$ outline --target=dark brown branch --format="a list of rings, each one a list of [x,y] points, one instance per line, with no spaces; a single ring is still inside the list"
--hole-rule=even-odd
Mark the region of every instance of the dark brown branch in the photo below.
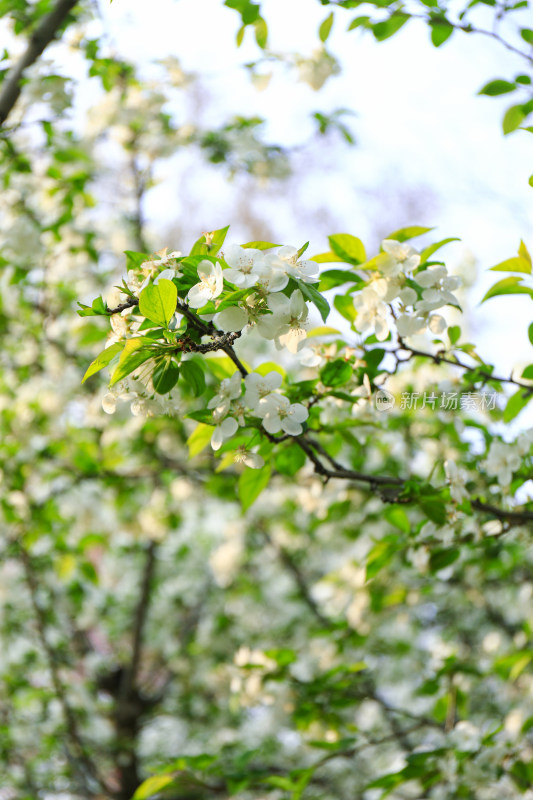
[[[472,372],[485,382],[492,381],[498,383],[508,383],[527,390],[531,394],[533,394],[533,386],[519,381],[515,379],[511,376],[507,378],[490,373],[478,367],[466,364],[456,357],[450,358],[446,356],[441,352],[433,354],[410,347],[401,338],[399,339],[400,345],[394,350],[388,351],[396,358],[397,365],[408,362],[415,356],[428,359],[432,361],[437,365],[443,363],[457,367],[467,372]],[[405,358],[399,358],[398,352],[404,351],[410,354]]]
[[[25,52],[10,72],[0,93],[0,125],[3,125],[16,102],[21,92],[24,73],[39,57],[56,36],[70,12],[77,4],[79,0],[59,0],[53,10],[43,18],[31,36]]]
[[[114,717],[117,735],[118,765],[120,787],[115,796],[120,800],[130,800],[140,783],[138,759],[135,745],[139,731],[141,718],[151,704],[142,697],[136,686],[136,681],[141,658],[144,629],[150,602],[152,581],[156,557],[157,545],[154,541],[148,545],[141,582],[139,599],[134,613],[131,658],[129,664],[121,671]]]

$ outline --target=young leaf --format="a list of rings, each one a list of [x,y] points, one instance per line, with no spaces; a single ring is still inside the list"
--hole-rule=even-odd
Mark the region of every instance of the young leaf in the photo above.
[[[507,423],[514,419],[522,411],[532,398],[531,392],[527,389],[520,388],[517,392],[510,397],[505,408],[503,416],[503,421]]]
[[[502,127],[504,135],[506,135],[512,132],[518,128],[526,118],[528,114],[522,105],[514,105],[507,110],[503,118]]]
[[[327,363],[320,372],[320,378],[325,386],[337,387],[346,384],[352,378],[353,372],[352,365],[342,359],[336,359]]]
[[[205,449],[205,448],[210,442],[213,432],[212,426],[204,423],[199,423],[198,425],[186,441],[189,451],[189,457],[191,458],[197,455]]]
[[[110,385],[113,385],[124,378],[149,359],[154,357],[154,349],[146,347],[146,340],[142,337],[127,340],[117,365],[111,377]]]
[[[318,310],[324,322],[326,321],[330,311],[330,307],[327,301],[314,286],[299,280],[295,280],[305,299],[313,303]]]
[[[324,43],[326,42],[330,34],[333,25],[334,19],[334,15],[332,11],[319,26],[319,36],[320,40]]]
[[[171,391],[177,383],[180,373],[180,366],[170,357],[167,356],[157,364],[152,375],[152,381],[154,388],[157,393],[162,395]]]
[[[327,237],[332,250],[339,258],[354,265],[362,264],[366,259],[366,255],[364,246],[360,239],[349,234],[338,234]]]
[[[190,252],[190,256],[199,255],[207,255],[214,256],[218,253],[224,242],[229,229],[229,225],[221,229],[216,230],[206,236],[205,234],[195,242]]]
[[[82,380],[82,384],[91,376],[96,373],[109,364],[116,355],[121,351],[124,346],[124,342],[116,342],[99,354],[95,360],[88,367]]]
[[[177,300],[177,288],[173,282],[165,279],[160,279],[157,285],[148,285],[141,293],[139,299],[139,309],[142,315],[166,329],[176,310]]]
[[[246,248],[251,248],[260,250],[264,250],[280,246],[281,245],[269,242],[259,241],[253,241],[241,245],[241,247]]]
[[[337,295],[334,299],[334,306],[341,315],[351,323],[356,319],[357,313],[354,306],[352,297],[345,295]]]
[[[433,230],[434,228],[430,227],[416,226],[410,226],[398,230],[384,237],[386,239],[391,239],[402,242],[415,238]]]
[[[138,787],[133,796],[132,800],[148,800],[161,792],[161,790],[173,783],[176,778],[171,774],[166,775],[152,776],[147,779]]]
[[[191,360],[187,361],[183,361],[181,365],[181,370],[182,378],[190,387],[194,396],[197,397],[203,394],[206,388],[206,383],[204,373],[202,369],[198,364]]]
[[[150,255],[148,254],[127,250],[123,252],[125,253],[127,261],[126,266],[128,271],[132,269],[138,269],[142,263],[150,259]]]
[[[362,278],[351,270],[332,269],[321,273],[318,288],[321,292],[325,291],[348,282],[358,283],[362,282]]]
[[[374,24],[372,28],[373,33],[377,41],[383,41],[392,36],[409,20],[410,16],[402,13],[394,12],[388,19]]]
[[[279,450],[275,457],[274,464],[277,471],[284,475],[293,476],[303,467],[306,461],[306,455],[296,444],[292,443]]]
[[[521,285],[520,284],[523,278],[519,276],[511,276],[498,282],[486,293],[481,302],[482,303],[491,298],[496,296],[512,294],[527,294],[533,297],[533,290]]]
[[[523,255],[518,255],[520,256],[510,258],[490,268],[491,271],[512,272],[518,272],[530,274],[532,269],[531,260],[529,260]]]
[[[267,462],[261,469],[247,469],[239,477],[238,489],[239,497],[243,511],[247,510],[259,496],[262,491],[269,483],[271,471],[271,465]]]
[[[445,18],[436,20],[430,22],[431,32],[431,40],[434,46],[437,47],[441,46],[449,38],[450,38],[454,31],[454,28]]]
[[[512,92],[517,88],[515,83],[500,79],[496,79],[486,84],[478,93],[479,95],[496,96]]]
[[[268,27],[266,21],[262,17],[258,17],[254,24],[255,36],[258,46],[262,49],[266,48],[268,37]]]

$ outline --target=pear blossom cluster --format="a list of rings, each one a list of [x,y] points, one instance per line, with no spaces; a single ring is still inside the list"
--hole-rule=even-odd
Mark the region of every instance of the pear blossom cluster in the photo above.
[[[256,326],[260,335],[275,342],[277,349],[284,347],[295,354],[300,343],[306,336],[306,324],[308,316],[308,307],[299,288],[294,290],[289,298],[280,292],[285,289],[291,277],[307,283],[318,282],[318,266],[315,262],[299,258],[298,250],[291,246],[281,246],[272,254],[256,249],[230,245],[224,251],[223,258],[228,267],[223,270],[220,264],[205,260],[200,263],[197,268],[200,281],[189,290],[186,300],[191,308],[200,309],[211,301],[215,301],[222,294],[225,280],[242,290],[256,288],[236,305],[229,306],[216,313],[213,321],[217,328],[224,332],[243,331],[246,327]]]
[[[391,303],[395,303],[394,323],[399,336],[403,338],[423,333],[428,330],[435,335],[442,334],[447,328],[446,320],[435,311],[447,305],[459,306],[459,301],[452,291],[460,287],[459,277],[448,275],[447,268],[443,265],[430,266],[416,273],[413,272],[420,266],[421,256],[411,245],[394,240],[383,240],[382,245],[383,252],[376,260],[376,273],[374,278],[354,299],[354,306],[357,312],[356,326],[361,333],[374,329],[377,340],[384,341],[392,330]]]
[[[498,483],[502,486],[508,487],[512,481],[513,475],[523,465],[523,459],[530,454],[533,443],[533,429],[529,429],[519,434],[515,442],[509,443],[496,440],[492,441],[486,459],[482,465],[487,473],[487,474],[498,478]]]
[[[243,380],[239,372],[235,372],[232,376],[222,381],[217,393],[208,403],[208,408],[212,410],[215,426],[211,440],[212,449],[218,451],[225,440],[233,436],[239,428],[246,426],[246,414],[259,418],[264,429],[269,435],[284,434],[292,436],[300,435],[303,431],[302,425],[308,417],[308,409],[301,403],[290,403],[289,399],[278,391],[283,380],[279,372],[273,371],[263,376],[258,373],[250,373]],[[235,460],[245,463],[253,468],[257,468],[263,465],[263,458],[240,449]],[[244,396],[242,393],[244,382]]]

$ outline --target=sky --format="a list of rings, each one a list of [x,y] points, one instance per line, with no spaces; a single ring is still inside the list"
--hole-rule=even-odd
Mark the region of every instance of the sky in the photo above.
[[[218,0],[158,0],[157,4],[136,0],[116,0],[100,5],[113,41],[121,53],[139,63],[175,54],[186,70],[199,72],[211,98],[208,119],[215,125],[232,113],[258,114],[267,119],[266,139],[286,145],[299,145],[313,134],[310,112],[346,107],[357,115],[348,119],[357,139],[357,146],[349,149],[338,140],[318,142],[312,158],[324,167],[302,184],[302,204],[326,207],[338,228],[367,240],[379,229],[383,234],[390,206],[400,223],[437,225],[433,240],[457,235],[462,241],[447,248],[450,265],[468,262],[467,270],[477,270],[477,278],[469,297],[474,306],[472,337],[482,337],[484,355],[507,373],[517,354],[525,366],[533,358],[526,331],[532,318],[531,298],[518,296],[477,305],[498,276],[487,269],[516,253],[521,237],[533,252],[533,190],[527,182],[533,170],[532,134],[522,130],[504,137],[500,122],[510,98],[475,97],[480,88],[492,78],[508,78],[525,71],[521,61],[489,38],[456,33],[439,49],[432,47],[425,23],[414,20],[388,41],[378,44],[371,35],[345,31],[350,20],[360,12],[338,13],[327,47],[341,62],[342,74],[329,80],[318,93],[286,71],[276,70],[267,89],[258,93],[240,65],[261,55],[249,30],[240,50],[233,45],[240,18]],[[318,45],[317,28],[330,9],[310,0],[263,0],[262,9],[268,24],[271,50],[309,55]],[[222,182],[211,187],[206,203],[206,209],[215,207],[228,222],[231,212]],[[308,230],[286,231],[282,215],[271,223],[294,244],[311,237],[311,252],[325,249],[325,241],[314,241]],[[149,215],[164,215],[166,203],[155,192]],[[423,220],[411,218],[412,202]]]

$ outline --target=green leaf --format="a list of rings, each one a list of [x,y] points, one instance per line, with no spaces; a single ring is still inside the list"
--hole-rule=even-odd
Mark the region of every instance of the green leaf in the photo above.
[[[532,29],[524,28],[525,29],[521,29],[520,33],[523,40],[527,42],[528,44],[533,45],[533,31]]]
[[[155,353],[153,347],[147,348],[147,341],[144,337],[140,337],[127,340],[117,365],[111,377],[110,385],[112,386],[124,378],[149,359],[154,357]]]
[[[162,395],[171,391],[178,381],[180,373],[180,367],[169,355],[157,364],[152,375],[152,382],[155,390],[158,394]]]
[[[516,393],[511,396],[507,402],[503,417],[503,421],[507,423],[514,419],[527,405],[533,396],[530,390],[522,388],[520,388]]]
[[[521,240],[518,252],[519,257],[524,258],[529,264],[531,268],[532,265],[532,259],[530,254],[523,240]]]
[[[369,24],[372,19],[368,16],[360,16],[353,19],[349,25],[347,31],[353,30],[359,27],[367,28],[371,26]]]
[[[147,285],[140,294],[139,299],[139,309],[142,314],[149,319],[162,327],[167,328],[170,321],[175,313],[177,304],[177,289],[173,281],[162,279],[155,285]]]
[[[101,296],[94,299],[90,307],[84,304],[77,302],[80,308],[77,312],[79,316],[86,317],[86,316],[107,315],[108,313],[106,304]]]
[[[384,237],[384,239],[392,239],[401,242],[403,242],[422,235],[435,229],[433,227],[413,226],[402,228]]]
[[[352,378],[353,372],[353,368],[351,364],[341,359],[336,359],[329,362],[320,370],[320,379],[324,384],[326,386],[337,387],[346,384]]]
[[[447,331],[449,339],[452,345],[456,344],[459,339],[461,335],[461,330],[460,326],[450,326]]]
[[[334,299],[334,307],[341,315],[351,323],[355,321],[357,314],[353,303],[353,299],[351,296],[343,295],[337,295]]]
[[[282,448],[275,456],[274,463],[276,469],[279,473],[293,477],[304,465],[306,461],[306,456],[303,450],[293,443]]]
[[[197,397],[203,394],[206,388],[205,376],[201,367],[194,361],[189,360],[181,362],[181,372],[182,378],[190,387],[194,396]]]
[[[309,241],[308,241],[298,249],[296,256],[296,260],[299,260],[301,257],[309,247]]]
[[[496,79],[486,84],[478,93],[479,95],[496,96],[512,92],[517,88],[515,83],[500,79]]]
[[[531,187],[533,187],[533,174],[529,177],[528,182]]]
[[[331,269],[321,273],[318,287],[319,291],[323,292],[340,285],[350,282],[358,283],[362,282],[362,278],[351,270]]]
[[[523,370],[522,374],[522,378],[529,380],[533,380],[533,364],[530,365],[529,365]]]
[[[437,550],[431,554],[429,565],[430,565],[430,571],[434,573],[443,569],[455,562],[460,557],[460,550],[457,548],[449,548]]]
[[[373,33],[377,41],[383,41],[392,36],[409,20],[410,16],[405,14],[395,12],[386,20],[373,24],[372,29]]]
[[[243,511],[247,510],[259,496],[263,490],[269,483],[271,472],[271,467],[270,463],[266,463],[262,468],[257,470],[251,469],[246,470],[239,476],[238,491]]]
[[[216,230],[211,233],[212,238],[210,246],[207,243],[205,235],[203,235],[196,241],[191,250],[189,256],[202,255],[216,256],[224,242],[229,229],[229,225],[221,229]]]
[[[502,123],[502,127],[504,135],[511,133],[519,127],[528,115],[523,106],[521,105],[516,105],[509,108],[504,115]]]
[[[364,246],[360,239],[349,234],[338,234],[327,237],[332,250],[340,259],[354,265],[362,264],[366,259],[366,255]]]
[[[434,46],[437,47],[441,46],[449,38],[450,38],[454,31],[454,27],[445,19],[436,20],[430,21],[431,33],[431,40]]]
[[[236,43],[237,49],[241,47],[246,29],[246,25],[242,25],[238,30],[236,36]]]
[[[189,457],[191,458],[197,455],[205,449],[205,448],[210,442],[213,432],[212,426],[200,422],[198,425],[188,438],[186,442],[189,452]]]
[[[326,321],[330,311],[330,307],[327,301],[314,286],[299,280],[296,280],[298,287],[302,293],[303,297],[314,304],[318,310],[324,322]]]
[[[258,46],[262,49],[266,48],[268,37],[268,27],[266,21],[262,17],[258,17],[254,24],[255,36]]]
[[[126,256],[127,260],[126,266],[127,270],[134,269],[138,269],[142,263],[150,259],[150,255],[148,254],[127,250],[123,252]]]
[[[510,258],[490,268],[491,271],[512,272],[520,272],[530,274],[532,269],[531,261],[529,261],[523,256],[519,255],[519,256]]]
[[[531,323],[528,329],[528,336],[531,343],[532,345],[533,343],[533,323]]]
[[[167,775],[152,776],[146,780],[138,787],[133,796],[132,800],[148,800],[153,797],[166,787],[173,783],[175,779],[173,775]]]
[[[404,509],[400,506],[389,506],[385,511],[385,518],[393,525],[403,532],[408,534],[412,528],[408,517]]]
[[[124,342],[118,342],[113,344],[100,353],[95,360],[91,363],[86,371],[82,380],[82,384],[90,377],[109,364],[116,355],[121,351],[124,346]]]
[[[447,520],[446,506],[443,500],[437,496],[427,496],[421,498],[419,502],[421,508],[429,519],[439,526],[444,525]]]
[[[281,245],[269,242],[259,241],[253,241],[241,245],[241,247],[246,248],[251,248],[260,250],[264,250],[280,246]]]
[[[334,15],[332,11],[319,26],[319,36],[320,40],[324,43],[326,42],[330,34],[333,25],[334,19]]]
[[[315,255],[309,259],[318,263],[329,263],[338,262],[345,263],[346,259],[342,258],[332,251],[329,251],[324,253]]]
[[[523,279],[521,276],[511,276],[498,282],[486,293],[481,302],[482,303],[491,298],[496,296],[514,294],[527,294],[533,297],[533,291],[526,287],[519,285]]]

